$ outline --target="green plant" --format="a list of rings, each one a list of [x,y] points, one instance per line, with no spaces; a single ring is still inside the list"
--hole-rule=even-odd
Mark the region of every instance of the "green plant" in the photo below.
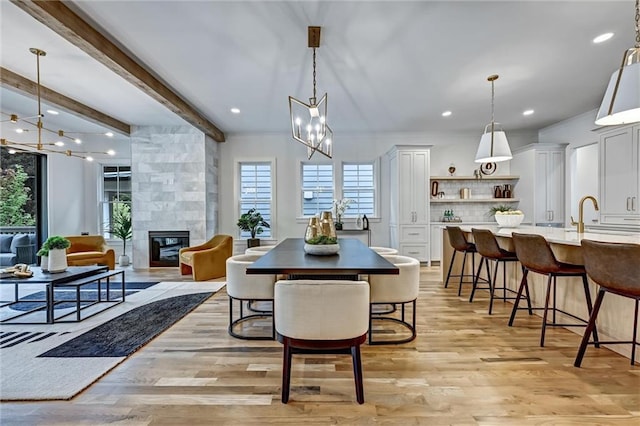
[[[114,203],[112,219],[109,230],[110,234],[123,241],[123,254],[126,254],[126,241],[132,239],[132,225],[130,205],[125,203]]]
[[[49,254],[49,250],[43,243],[43,246],[37,251],[36,255],[39,256],[48,256]]]
[[[257,234],[261,234],[263,232],[263,228],[270,228],[270,225],[263,218],[260,212],[253,208],[249,210],[248,209],[247,213],[242,214],[237,223],[237,226],[243,231],[250,232],[252,239],[255,239]]]
[[[65,249],[69,248],[71,244],[69,240],[63,237],[59,236],[51,236],[45,241],[41,249],[41,250],[46,249],[48,253],[48,251],[59,249]]]
[[[510,211],[514,209],[510,206],[506,205],[498,205],[496,206],[491,207],[488,214],[490,215],[494,215],[497,212],[501,212]]]
[[[321,235],[314,237],[307,240],[306,243],[314,245],[319,245],[336,244],[337,242],[337,238],[324,235]]]

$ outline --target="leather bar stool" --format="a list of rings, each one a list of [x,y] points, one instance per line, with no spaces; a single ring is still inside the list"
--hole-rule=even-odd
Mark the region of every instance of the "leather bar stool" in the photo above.
[[[461,296],[462,284],[472,284],[476,281],[475,268],[475,258],[474,254],[477,252],[475,244],[467,241],[460,227],[456,226],[447,226],[446,228],[450,243],[454,251],[453,251],[444,287],[447,289],[450,277],[460,278],[458,292],[458,296]],[[456,255],[458,252],[463,253],[463,259],[460,274],[451,274]],[[471,255],[472,267],[472,274],[464,274],[465,266],[468,253]],[[464,281],[465,277],[471,279],[471,281]],[[482,278],[483,282],[488,282],[486,279]]]
[[[635,363],[636,346],[640,345],[637,338],[640,295],[640,245],[636,244],[616,243],[604,243],[583,239],[581,243],[586,272],[591,279],[600,286],[590,318],[579,348],[574,364],[575,367],[580,367],[588,344],[631,344],[631,366]],[[589,341],[592,330],[595,331],[595,324],[604,296],[607,292],[621,296],[635,299],[635,306],[632,335],[632,341]]]
[[[581,277],[583,285],[589,316],[592,312],[592,305],[586,273],[584,266],[564,263],[557,260],[548,243],[543,236],[531,234],[521,234],[513,232],[512,237],[517,256],[524,269],[523,275],[516,300],[509,321],[509,327],[513,324],[523,290],[528,293],[528,278],[529,271],[548,276],[544,308],[532,308],[544,310],[542,324],[540,347],[544,346],[546,326],[581,327],[587,327],[587,321],[556,306],[556,285],[557,277]],[[558,312],[581,322],[579,323],[559,323],[556,316]],[[597,331],[594,326],[593,332],[594,340],[598,343]],[[552,321],[548,321],[548,311],[552,310]],[[553,289],[553,301],[550,309],[549,305]]]
[[[500,297],[503,301],[510,300],[515,300],[516,291],[507,287],[506,282],[506,266],[507,262],[517,262],[518,259],[515,253],[501,248],[498,243],[493,233],[489,230],[472,228],[472,233],[478,253],[482,256],[476,276],[479,276],[481,270],[484,262],[489,279],[490,300],[488,314],[492,313],[493,302],[496,297],[496,293],[501,290],[503,295]],[[501,262],[503,269],[503,278],[501,287],[496,287],[497,281],[498,269]],[[469,301],[472,302],[477,286],[477,277],[474,281],[472,290]],[[489,261],[495,261],[494,273],[492,279],[489,269]],[[526,297],[529,309],[531,308],[528,291]],[[507,296],[508,293],[513,293],[515,296]]]

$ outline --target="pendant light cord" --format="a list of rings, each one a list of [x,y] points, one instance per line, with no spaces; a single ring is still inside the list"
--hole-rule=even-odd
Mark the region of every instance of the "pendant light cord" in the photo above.
[[[314,102],[315,104],[316,96],[316,48],[313,48],[313,96]]]
[[[635,7],[635,22],[636,40],[635,47],[636,49],[640,49],[640,0],[636,0]]]

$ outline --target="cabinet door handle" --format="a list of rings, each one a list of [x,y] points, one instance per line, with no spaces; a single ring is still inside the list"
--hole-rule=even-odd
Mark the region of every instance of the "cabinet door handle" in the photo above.
[[[416,236],[420,234],[418,233],[408,233],[408,235],[412,236]]]
[[[552,210],[550,210],[550,221],[553,221],[554,217],[554,211]]]
[[[629,211],[630,211],[630,206],[629,208],[630,201],[630,197],[627,197],[626,200],[626,210]]]
[[[635,196],[631,198],[631,205],[632,211],[635,211],[636,210],[635,203],[636,198]]]

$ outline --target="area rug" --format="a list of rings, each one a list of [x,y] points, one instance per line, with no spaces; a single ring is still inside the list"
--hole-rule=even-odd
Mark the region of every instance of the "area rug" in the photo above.
[[[162,282],[148,289],[132,294],[122,304],[79,323],[64,324],[20,325],[4,324],[0,326],[0,400],[63,400],[70,399],[104,375],[149,341],[172,325],[224,286],[224,282]]]

